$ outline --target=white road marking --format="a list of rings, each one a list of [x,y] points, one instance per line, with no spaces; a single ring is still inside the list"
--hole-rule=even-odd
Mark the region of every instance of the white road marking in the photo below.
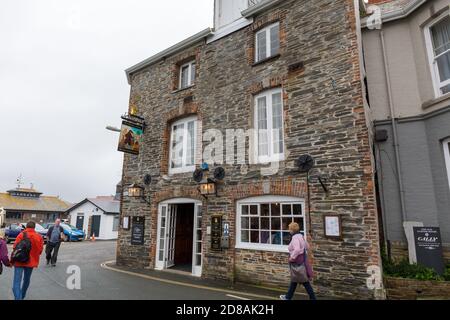
[[[242,300],[250,300],[250,299],[242,297],[237,296],[235,295],[227,294],[226,296],[237,299]]]

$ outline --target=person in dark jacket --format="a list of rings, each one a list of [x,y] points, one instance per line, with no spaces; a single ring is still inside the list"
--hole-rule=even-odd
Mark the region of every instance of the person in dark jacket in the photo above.
[[[5,239],[5,232],[3,228],[1,231],[0,229],[0,270],[4,269],[3,268],[2,266],[11,267],[12,265],[8,257],[8,250],[7,245]],[[1,275],[1,271],[0,273]]]
[[[59,251],[60,245],[64,238],[64,230],[61,225],[61,219],[56,219],[55,224],[48,229],[47,236],[46,255],[47,265],[51,264],[54,268],[56,266],[57,258]]]

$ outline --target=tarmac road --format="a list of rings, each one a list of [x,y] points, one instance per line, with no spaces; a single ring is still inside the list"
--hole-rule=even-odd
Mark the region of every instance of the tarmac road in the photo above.
[[[41,262],[39,268],[34,270],[26,299],[31,300],[160,300],[234,300],[240,298],[239,294],[235,294],[238,298],[229,296],[229,292],[220,292],[194,287],[184,286],[147,279],[102,268],[101,264],[106,261],[115,260],[116,242],[94,242],[70,243],[62,243],[59,254],[57,267],[46,266],[44,253],[41,257]],[[5,268],[0,278],[0,300],[13,300],[12,288],[13,269]],[[69,290],[66,285],[67,280],[70,274],[66,273],[68,267],[73,265],[78,266],[81,272],[81,290]],[[11,253],[11,245],[8,252]]]

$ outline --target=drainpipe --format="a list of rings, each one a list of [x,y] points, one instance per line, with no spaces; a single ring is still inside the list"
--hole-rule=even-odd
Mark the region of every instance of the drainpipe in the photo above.
[[[407,221],[407,215],[405,201],[405,194],[401,171],[401,165],[399,149],[399,141],[398,137],[397,124],[395,118],[395,108],[393,103],[391,86],[389,70],[389,66],[387,58],[385,42],[384,33],[381,29],[380,34],[383,56],[385,73],[385,77],[387,85],[388,95],[389,109],[390,107],[391,124],[392,126],[394,143],[393,143],[395,155],[397,171],[397,176],[399,188],[400,199],[401,205],[402,219],[403,223]]]
[[[396,161],[398,185],[399,185],[399,191],[401,207],[403,227],[408,246],[409,262],[412,264],[417,262],[417,258],[416,254],[413,227],[419,227],[424,225],[423,222],[408,221],[405,199],[405,194],[402,176],[402,170],[400,158],[397,124],[395,118],[395,111],[392,96],[392,91],[390,79],[388,59],[387,57],[384,33],[381,29],[380,33],[383,55],[386,81],[387,85],[389,105],[391,117],[391,121],[393,133],[395,157]]]

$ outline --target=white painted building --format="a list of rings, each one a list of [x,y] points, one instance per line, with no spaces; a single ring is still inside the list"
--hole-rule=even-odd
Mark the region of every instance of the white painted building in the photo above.
[[[113,196],[108,196],[104,197],[88,198],[71,207],[66,213],[69,217],[69,220],[71,225],[83,230],[89,237],[95,234],[95,238],[101,240],[114,240],[118,238],[118,232],[120,217],[120,201],[116,200]]]

